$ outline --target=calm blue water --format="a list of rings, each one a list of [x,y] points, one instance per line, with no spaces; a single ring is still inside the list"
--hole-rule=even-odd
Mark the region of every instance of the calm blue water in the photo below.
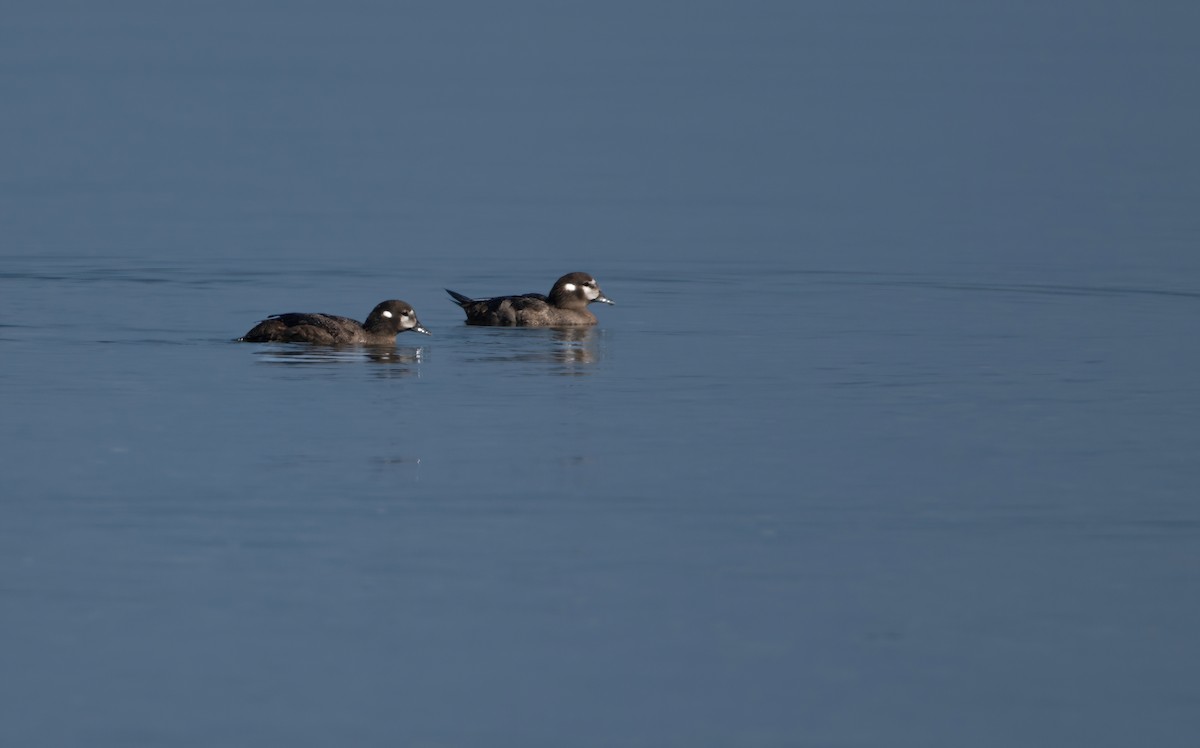
[[[0,31],[0,410],[0,743],[25,746],[396,745],[427,746],[1190,746],[1200,728],[1200,345],[1198,18],[1192,5],[1061,4],[1046,9],[993,4],[550,4],[222,3],[191,7],[123,2],[17,4]],[[594,273],[617,306],[597,309],[598,327],[577,332],[468,328],[442,288],[478,295],[541,290],[574,269]],[[267,313],[316,310],[361,318],[381,299],[410,301],[434,336],[401,335],[395,349],[352,351],[231,342]]]

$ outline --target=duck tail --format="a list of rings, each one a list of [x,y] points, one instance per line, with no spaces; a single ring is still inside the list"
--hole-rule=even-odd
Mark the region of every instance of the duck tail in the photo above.
[[[457,304],[461,307],[474,302],[474,300],[466,296],[449,289],[445,289],[455,302]]]

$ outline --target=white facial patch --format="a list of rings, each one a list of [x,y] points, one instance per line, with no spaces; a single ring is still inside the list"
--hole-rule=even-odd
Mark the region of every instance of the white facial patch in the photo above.
[[[594,300],[598,298],[601,294],[599,289],[594,285],[588,285],[584,287],[585,289],[585,296],[590,300]]]
[[[389,311],[384,311],[382,312],[382,316],[389,318],[393,317],[393,314]]]
[[[576,284],[571,283],[567,283],[563,285],[565,290],[569,292],[574,292],[577,288]]]

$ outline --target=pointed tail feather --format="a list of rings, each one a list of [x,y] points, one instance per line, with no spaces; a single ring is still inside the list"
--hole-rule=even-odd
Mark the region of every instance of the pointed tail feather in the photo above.
[[[449,289],[445,289],[455,302],[461,307],[474,302],[474,300],[470,298]]]

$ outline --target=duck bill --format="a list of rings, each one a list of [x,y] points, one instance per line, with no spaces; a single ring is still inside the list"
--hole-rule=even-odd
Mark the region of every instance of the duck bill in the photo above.
[[[417,332],[426,335],[431,335],[431,333],[426,329],[422,326],[418,325],[410,329],[414,332]]]
[[[602,295],[601,295],[591,301],[610,305],[614,305],[614,302],[608,298]]]

